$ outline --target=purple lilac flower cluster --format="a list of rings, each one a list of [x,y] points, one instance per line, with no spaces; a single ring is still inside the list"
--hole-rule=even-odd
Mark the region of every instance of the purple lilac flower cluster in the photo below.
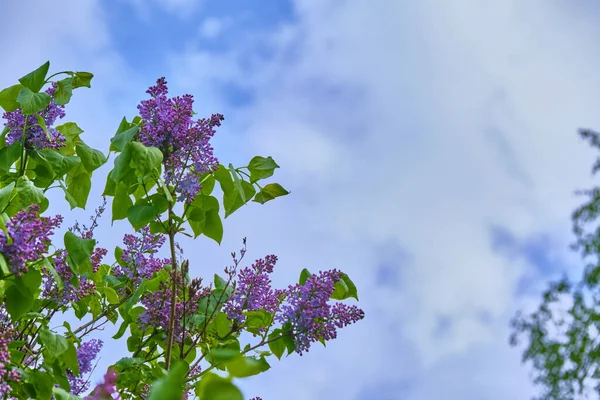
[[[10,343],[15,332],[13,326],[4,325],[0,325],[0,398],[5,398],[12,390],[8,383],[9,381],[16,382],[20,381],[20,375],[16,370],[12,369],[9,370],[10,360],[10,352],[8,348],[9,343]]]
[[[157,290],[142,297],[141,302],[145,309],[138,317],[138,321],[142,329],[149,326],[160,329],[168,332],[170,326],[169,322],[172,294],[171,282],[161,282]],[[184,301],[183,296],[183,278],[179,273],[177,276],[177,287],[175,311],[175,321],[183,321],[186,317],[197,313],[200,300],[210,294],[209,288],[201,287],[197,280],[193,280]],[[174,336],[175,342],[180,343],[193,332],[186,331],[184,336],[184,325],[176,322]]]
[[[244,311],[249,311],[263,309],[273,314],[279,323],[290,326],[296,348],[295,352],[301,354],[308,351],[312,343],[319,341],[326,341],[336,338],[337,330],[364,318],[364,312],[354,305],[349,305],[337,302],[332,304],[329,300],[335,289],[335,285],[342,277],[343,273],[334,269],[311,275],[303,285],[298,284],[289,286],[286,290],[275,290],[271,288],[271,281],[269,277],[277,260],[276,256],[271,255],[262,260],[257,260],[251,267],[238,271],[235,292],[225,304],[223,310],[230,320],[235,320],[237,325],[242,325],[245,321]]]
[[[13,242],[9,244],[9,240],[4,231],[0,231],[0,250],[4,255],[13,272],[19,276],[28,271],[26,262],[38,260],[46,253],[51,242],[50,237],[53,233],[54,229],[59,227],[62,221],[62,216],[58,215],[53,218],[39,216],[39,205],[31,205],[29,209],[18,212],[6,225],[8,235]]]
[[[149,280],[159,271],[172,262],[168,259],[163,259],[156,257],[156,253],[161,249],[165,242],[165,235],[155,235],[151,234],[148,227],[143,227],[136,235],[126,234],[123,241],[125,245],[121,259],[122,263],[116,266],[113,273],[117,277],[122,276],[132,280],[138,286],[142,280]],[[147,309],[137,317],[142,329],[149,326],[165,330],[169,328],[169,320],[172,290],[170,282],[161,282],[156,290],[143,296],[139,302]],[[185,312],[188,316],[196,311],[199,299],[209,294],[207,289],[197,288],[188,292],[184,303],[181,289],[183,285],[182,275],[178,275],[177,290],[177,299],[175,319],[181,320]],[[183,327],[177,323],[175,335],[178,341],[182,340]]]
[[[143,279],[149,280],[157,272],[165,268],[163,267],[170,264],[170,260],[159,258],[155,255],[165,243],[165,236],[159,234],[155,235],[151,234],[148,227],[144,227],[138,231],[137,235],[128,234],[124,235],[123,243],[126,245],[121,258],[123,265],[119,264],[114,269],[113,274],[118,277],[122,276],[130,279],[138,286]]]
[[[188,94],[171,98],[167,97],[168,92],[167,83],[164,78],[159,78],[155,86],[150,87],[147,91],[152,99],[142,101],[138,108],[143,122],[139,132],[139,139],[144,145],[157,147],[164,153],[164,176],[166,183],[175,185],[175,192],[179,194],[178,200],[191,202],[201,188],[199,176],[205,172],[215,170],[218,166],[218,161],[214,156],[210,140],[215,132],[214,128],[219,126],[224,119],[221,114],[214,114],[209,118],[193,120],[193,96]]]
[[[78,377],[70,373],[67,374],[70,384],[72,394],[78,395],[86,391],[89,387],[89,380],[81,378],[84,376],[92,372],[92,363],[96,358],[103,345],[102,340],[92,339],[81,344],[77,350],[78,363],[80,371],[80,373]]]
[[[103,400],[112,399],[116,400],[120,399],[120,396],[113,397],[113,394],[116,394],[117,390],[116,385],[117,375],[115,371],[109,369],[104,376],[104,381],[98,384],[90,395],[84,398],[84,400]]]
[[[269,255],[262,259],[257,259],[251,268],[246,267],[238,272],[236,290],[224,306],[223,310],[228,316],[229,320],[236,320],[238,325],[244,324],[246,318],[242,311],[252,311],[263,309],[271,313],[275,313],[278,309],[281,295],[285,292],[271,289],[271,281],[269,276],[272,272],[277,260],[276,255]]]
[[[350,306],[342,303],[329,304],[329,300],[335,288],[335,284],[341,279],[342,273],[334,269],[311,275],[303,285],[298,284],[289,286],[287,292],[286,301],[281,307],[281,313],[276,318],[283,324],[291,324],[297,353],[301,354],[309,350],[311,343],[322,340],[326,341],[337,338],[337,328],[341,328],[364,318],[364,312],[354,305]]]
[[[81,276],[77,287],[70,282],[74,275],[66,260],[66,250],[60,250],[52,260],[56,272],[61,279],[64,287],[60,290],[53,274],[45,268],[43,268],[43,297],[64,306],[71,302],[76,302],[94,293],[96,286],[94,282]],[[93,251],[91,258],[93,267],[93,272],[96,272],[102,258],[106,253],[106,249],[98,248]]]
[[[2,117],[6,120],[5,125],[9,130],[6,136],[6,145],[9,146],[15,142],[22,140],[23,130],[27,122],[27,128],[25,132],[25,147],[40,150],[48,148],[57,149],[65,145],[65,137],[55,129],[51,127],[59,117],[61,119],[65,117],[64,106],[58,106],[52,99],[48,106],[43,110],[37,113],[30,115],[26,118],[21,109],[10,112],[5,112]],[[56,90],[57,86],[54,82],[45,92],[52,97]],[[47,128],[48,136],[39,123],[36,114],[42,117]]]

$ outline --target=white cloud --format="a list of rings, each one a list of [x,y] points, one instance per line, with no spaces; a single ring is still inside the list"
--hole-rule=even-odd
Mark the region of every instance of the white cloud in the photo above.
[[[198,0],[153,0],[149,1],[141,0],[120,0],[124,2],[131,4],[135,9],[138,14],[136,15],[147,22],[150,21],[153,10],[151,9],[153,6],[158,8],[161,12],[163,11],[174,15],[183,20],[192,18],[197,10],[202,6],[202,1]]]
[[[569,215],[577,201],[572,191],[589,183],[588,173],[593,154],[575,137],[579,125],[594,126],[600,122],[596,105],[597,75],[593,69],[599,55],[590,41],[596,29],[546,2],[484,2],[422,3],[298,0],[298,22],[282,28],[279,36],[261,38],[277,48],[273,57],[239,83],[254,86],[257,102],[236,116],[239,128],[247,127],[237,139],[253,145],[243,153],[269,151],[282,166],[295,200],[288,200],[278,208],[291,232],[270,234],[272,226],[250,229],[249,237],[265,237],[275,251],[306,260],[341,267],[357,280],[368,315],[378,315],[340,334],[349,354],[340,345],[306,357],[292,367],[279,367],[255,382],[266,386],[264,399],[279,398],[290,390],[298,398],[327,398],[343,382],[346,398],[356,398],[362,385],[390,373],[398,382],[411,373],[400,367],[405,350],[412,348],[414,366],[421,374],[478,373],[480,383],[437,378],[436,396],[426,379],[406,398],[429,399],[450,392],[459,398],[481,398],[482,391],[491,399],[528,398],[531,390],[517,352],[508,352],[506,324],[514,309],[525,301],[514,298],[518,280],[532,267],[523,259],[510,258],[492,249],[490,228],[498,224],[510,230],[519,241],[546,232],[559,244],[558,256],[569,266],[575,261],[565,248],[569,239]],[[393,238],[411,254],[413,261],[401,268],[402,287],[394,291],[375,286],[372,269],[377,260],[376,246]],[[390,323],[398,327],[398,334],[386,341],[377,334]],[[238,65],[238,56],[248,50],[243,44],[229,55],[229,62]],[[261,212],[242,221],[255,224],[267,215]],[[404,344],[392,352],[384,346],[397,339]],[[302,383],[326,374],[325,382],[315,381],[309,389]],[[319,237],[294,240],[302,232],[312,232]],[[440,317],[450,324],[439,337]],[[501,375],[504,386],[489,377]],[[346,343],[344,336],[357,339]]]
[[[252,258],[276,251],[281,260],[275,280],[281,285],[297,278],[300,269],[342,268],[358,283],[366,320],[341,332],[339,338],[325,349],[316,348],[303,357],[289,357],[267,373],[243,382],[248,395],[271,399],[342,398],[355,399],[386,382],[400,383],[404,391],[385,398],[420,400],[442,397],[452,399],[527,399],[531,393],[525,369],[519,367],[519,355],[507,349],[507,321],[516,307],[535,304],[536,298],[514,299],[517,280],[532,268],[523,258],[510,257],[492,249],[489,227],[501,224],[520,241],[543,232],[552,236],[557,258],[569,266],[576,261],[560,248],[570,239],[568,215],[576,202],[571,190],[585,186],[592,155],[574,136],[578,126],[600,126],[596,99],[598,51],[591,38],[597,37],[596,27],[546,2],[428,2],[358,1],[298,0],[298,20],[267,36],[245,35],[231,53],[217,55],[199,52],[191,44],[183,54],[169,54],[173,74],[166,74],[178,90],[195,92],[202,110],[218,111],[227,104],[218,91],[221,83],[236,83],[255,92],[255,103],[232,111],[216,139],[220,153],[242,163],[255,154],[272,155],[282,167],[275,176],[293,195],[264,206],[250,205],[226,221],[226,238],[220,248],[204,242],[195,246],[198,273],[220,271],[230,249],[238,249],[240,236],[248,236]],[[92,95],[80,90],[70,108],[70,118],[80,122],[92,144],[104,148],[117,123],[139,99],[145,89],[112,48],[100,6],[94,2],[71,2],[58,14],[52,4],[11,3],[11,11],[0,15],[1,45],[12,50],[0,66],[0,85],[7,86],[23,73],[51,58],[55,69],[74,68],[97,73]],[[375,277],[381,246],[396,242],[411,256],[409,261],[398,263],[400,287],[379,286]],[[26,14],[35,29],[16,36],[18,19],[9,16]],[[190,10],[191,1],[162,3],[166,11]],[[275,51],[267,62],[255,54],[259,44]],[[118,241],[106,226],[101,238],[107,246]],[[102,190],[103,182],[95,182],[96,195]]]
[[[200,34],[203,38],[213,39],[217,37],[221,34],[228,24],[228,20],[222,18],[210,17],[203,20],[199,28]]]

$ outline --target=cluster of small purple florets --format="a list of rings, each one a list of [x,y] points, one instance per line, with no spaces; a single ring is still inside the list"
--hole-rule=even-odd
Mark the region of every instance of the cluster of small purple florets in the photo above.
[[[156,257],[156,254],[165,243],[165,236],[159,234],[155,235],[151,234],[148,226],[139,230],[137,234],[128,234],[124,235],[123,243],[125,244],[125,248],[121,257],[121,263],[115,267],[113,274],[118,277],[122,276],[132,280],[136,285],[140,284],[142,280],[149,280],[157,272],[165,268],[164,266],[170,264],[170,260]]]
[[[31,205],[28,210],[24,210],[19,212],[6,223],[8,238],[5,232],[0,230],[0,252],[3,253],[14,274],[20,275],[29,271],[25,262],[39,260],[47,252],[54,229],[59,227],[62,221],[62,216],[58,215],[53,218],[39,216],[39,205]],[[13,241],[10,243],[9,237]]]
[[[98,384],[90,395],[85,397],[84,400],[99,400],[112,399],[117,400],[121,398],[117,393],[116,397],[112,397],[117,391],[116,386],[117,374],[114,370],[109,369],[104,376],[104,380]]]
[[[193,120],[193,96],[188,94],[171,98],[167,97],[168,90],[166,80],[160,77],[155,86],[150,87],[147,92],[152,98],[141,102],[138,107],[143,123],[140,128],[138,139],[145,145],[157,147],[163,152],[165,169],[164,176],[166,183],[175,186],[175,192],[179,194],[179,201],[192,201],[201,188],[200,181],[200,175],[206,172],[215,170],[218,166],[218,161],[214,156],[210,140],[215,132],[214,128],[219,126],[224,118],[221,114],[214,114],[209,118]]]
[[[335,270],[326,271],[311,275],[303,285],[298,284],[289,286],[287,292],[286,301],[281,307],[281,313],[275,317],[283,324],[291,323],[296,350],[300,354],[309,350],[311,343],[322,340],[326,341],[337,338],[337,328],[341,328],[364,318],[364,312],[355,306],[341,303],[334,303],[333,305],[328,302],[335,288],[335,284],[342,278],[342,272]]]
[[[6,145],[9,146],[15,142],[22,140],[23,130],[27,122],[27,128],[25,132],[25,144],[27,148],[32,148],[38,150],[42,150],[47,148],[58,149],[64,145],[65,139],[63,135],[58,131],[51,127],[58,118],[64,118],[65,114],[64,110],[64,106],[58,106],[52,99],[48,106],[43,110],[39,112],[28,116],[27,121],[20,108],[14,111],[4,113],[2,118],[6,119],[5,125],[9,130],[6,136]],[[39,123],[36,114],[42,117],[47,128],[48,136]],[[49,96],[53,96],[56,90],[56,84],[54,84],[45,91]]]
[[[229,319],[236,320],[239,325],[243,324],[247,318],[242,311],[253,311],[264,309],[271,313],[275,313],[278,309],[280,301],[280,296],[285,292],[272,289],[271,284],[270,276],[277,261],[276,255],[269,255],[262,259],[257,259],[251,268],[246,267],[239,271],[237,277],[236,289],[228,301],[224,306],[223,311],[227,314]]]
[[[44,267],[43,270],[43,290],[42,294],[44,298],[51,300],[61,305],[66,305],[72,302],[76,302],[94,293],[96,288],[95,283],[85,277],[80,277],[77,287],[71,281],[74,277],[72,270],[65,259],[67,254],[65,250],[60,250],[52,260],[56,272],[63,284],[63,288],[60,290],[53,274]]]
[[[79,376],[75,376],[74,374],[68,373],[67,376],[69,380],[72,394],[78,395],[86,391],[89,387],[89,380],[82,377],[92,372],[93,366],[92,364],[95,359],[102,348],[103,342],[97,339],[92,339],[81,344],[77,350],[78,363],[79,369]]]
[[[123,276],[133,281],[136,286],[141,284],[142,280],[150,280],[159,271],[170,265],[170,260],[155,257],[165,242],[165,235],[152,235],[147,226],[138,231],[137,235],[125,234],[124,239],[125,248],[121,257],[122,263],[115,267],[114,275],[118,277]],[[146,294],[140,299],[141,304],[147,309],[138,316],[138,321],[142,329],[150,326],[166,331],[168,330],[171,305],[171,295],[172,291],[170,282],[161,282],[156,290]],[[177,287],[177,301],[175,313],[175,320],[181,320],[185,311],[189,316],[197,310],[199,298],[207,295],[206,290],[189,290],[184,303],[182,299],[182,277],[179,273]],[[183,328],[180,324],[176,324],[175,335],[177,341],[181,341]]]
[[[11,341],[14,334],[14,329],[10,326],[4,325],[0,325],[0,398],[5,398],[12,390],[8,383],[9,381],[16,382],[20,381],[20,375],[15,369],[9,369],[10,361],[10,353],[8,346]]]
[[[242,325],[246,319],[244,312],[249,311],[263,309],[273,314],[278,322],[291,327],[291,334],[294,339],[297,353],[301,354],[308,351],[311,344],[317,341],[326,341],[336,338],[338,329],[364,318],[364,312],[354,305],[349,305],[337,302],[331,304],[329,300],[335,289],[335,285],[341,278],[343,274],[335,269],[311,275],[303,285],[298,284],[289,286],[286,290],[275,290],[271,288],[271,281],[269,277],[277,260],[277,256],[271,255],[262,260],[258,260],[249,268],[242,269],[237,276],[235,292],[225,304],[223,310],[230,320],[235,320],[237,325]]]

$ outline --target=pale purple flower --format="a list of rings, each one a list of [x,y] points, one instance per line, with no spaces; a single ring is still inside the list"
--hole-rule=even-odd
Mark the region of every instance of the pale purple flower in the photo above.
[[[58,118],[64,118],[65,114],[64,110],[64,106],[57,106],[52,99],[50,103],[44,110],[28,116],[27,121],[27,128],[25,132],[25,147],[40,150],[48,148],[57,149],[65,145],[65,137],[52,126]],[[26,118],[21,109],[10,112],[4,112],[3,117],[6,121],[4,125],[9,128],[6,138],[6,145],[9,146],[16,142],[20,142],[22,139]],[[45,123],[49,137],[39,125],[36,114],[41,116]],[[57,86],[54,82],[45,92],[51,96],[53,96]]]
[[[215,132],[214,128],[219,126],[224,118],[221,114],[214,114],[209,118],[193,120],[193,96],[188,94],[171,98],[167,97],[168,92],[167,83],[164,78],[159,78],[155,86],[150,87],[147,92],[152,98],[141,102],[138,108],[142,122],[138,137],[142,144],[159,148],[164,156],[164,178],[167,184],[173,185],[180,201],[191,202],[201,188],[199,176],[208,171],[214,171],[218,166],[218,161],[214,156],[210,140]]]
[[[0,230],[0,252],[2,252],[11,268],[13,273],[20,275],[27,272],[26,262],[39,260],[46,253],[51,242],[50,237],[53,235],[54,229],[59,227],[62,221],[62,216],[58,215],[53,218],[39,216],[39,205],[31,205],[28,210],[23,210],[14,215],[6,225],[8,235],[12,241],[10,244],[5,232]]]

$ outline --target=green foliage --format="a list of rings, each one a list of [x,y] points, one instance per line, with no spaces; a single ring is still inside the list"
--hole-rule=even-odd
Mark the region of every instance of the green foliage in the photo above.
[[[542,296],[542,301],[537,310],[528,315],[518,313],[511,322],[513,332],[510,339],[512,346],[524,344],[523,361],[530,362],[534,370],[534,382],[541,387],[541,400],[573,400],[585,397],[587,392],[586,386],[591,387],[600,383],[598,339],[600,330],[600,299],[596,294],[600,288],[600,268],[597,261],[585,267],[582,279],[578,283],[566,278],[551,282]],[[589,232],[586,228],[600,218],[600,187],[578,193],[589,199],[572,213],[573,228],[576,238],[573,248],[581,251],[583,257],[593,256],[600,261],[600,230],[596,227]],[[600,134],[583,129],[579,134],[594,147],[600,150]],[[600,156],[592,168],[593,174],[600,170]]]
[[[45,83],[46,76],[48,72],[50,64],[49,61],[38,68],[19,79],[19,81],[23,86],[31,91],[36,93],[41,90]]]
[[[243,396],[240,390],[232,383],[228,380],[212,373],[206,373],[196,386],[195,393],[200,399],[205,400],[243,400]]]
[[[20,83],[15,85],[11,86],[0,91],[0,106],[7,112],[11,112],[16,110],[21,107],[18,101],[17,103],[17,98],[20,92],[23,87]]]
[[[175,363],[166,376],[156,381],[153,385],[148,396],[148,400],[180,400],[183,394],[186,375],[188,367],[183,361]]]
[[[81,275],[87,277],[91,277],[92,273],[92,264],[90,260],[96,241],[93,239],[84,239],[79,237],[72,232],[70,231],[65,233],[64,240],[65,248],[67,252],[67,261],[72,270],[78,275]]]
[[[272,157],[254,156],[245,167],[223,166],[200,175],[201,191],[188,202],[181,201],[176,184],[163,168],[167,168],[164,158],[173,154],[173,147],[146,147],[137,136],[143,120],[138,116],[129,121],[123,118],[110,142],[110,154],[115,153],[113,166],[107,176],[103,194],[112,198],[112,221],[127,219],[135,231],[146,227],[168,239],[171,255],[153,275],[140,278],[139,271],[145,266],[130,262],[153,256],[153,250],[115,248],[113,264],[98,264],[102,251],[95,252],[96,241],[77,229],[69,230],[64,234],[64,249],[52,242],[38,260],[26,260],[27,272],[13,273],[9,256],[0,252],[0,300],[17,332],[9,343],[10,363],[5,366],[20,373],[20,382],[11,384],[12,397],[65,400],[82,399],[71,393],[70,379],[81,374],[77,353],[86,336],[110,322],[118,328],[114,339],[123,338],[128,348],[110,368],[117,372],[119,394],[122,399],[135,399],[150,385],[148,400],[181,399],[184,391],[193,390],[201,400],[240,400],[244,397],[232,380],[253,376],[271,369],[266,357],[273,355],[278,358],[295,351],[291,323],[280,326],[274,314],[263,309],[243,308],[244,322],[230,320],[224,307],[235,293],[235,270],[239,262],[234,255],[235,269],[225,269],[225,277],[215,274],[212,285],[190,277],[190,260],[182,260],[175,244],[181,234],[195,238],[202,235],[220,244],[224,234],[223,220],[251,201],[262,204],[290,193],[278,183],[263,183],[279,167]],[[16,214],[35,204],[44,212],[50,206],[46,191],[59,187],[71,209],[87,207],[94,174],[108,161],[104,153],[87,145],[82,139],[83,130],[73,121],[55,127],[47,126],[42,112],[52,101],[60,106],[70,103],[75,88],[90,87],[93,73],[67,71],[48,76],[50,64],[46,63],[19,79],[19,83],[0,91],[0,106],[7,112],[18,110],[37,121],[34,126],[49,136],[54,128],[64,136],[65,144],[58,149],[37,150],[25,139],[6,146],[7,127],[0,135],[0,227],[9,246],[13,241],[6,226]],[[168,318],[175,323],[175,335],[171,327],[142,322],[154,308],[147,305],[149,297],[172,289],[178,306]],[[344,274],[331,297],[337,300],[357,297],[355,284]],[[65,312],[71,312],[80,322],[72,328],[69,322],[55,323]],[[240,343],[243,332],[251,333],[257,343]],[[168,308],[166,297],[157,296],[156,309]],[[56,84],[52,97],[44,92],[44,87]],[[311,273],[304,269],[300,279],[305,281]],[[213,193],[217,181],[222,194]],[[63,254],[69,270],[64,272]],[[215,369],[228,377],[211,373]]]

